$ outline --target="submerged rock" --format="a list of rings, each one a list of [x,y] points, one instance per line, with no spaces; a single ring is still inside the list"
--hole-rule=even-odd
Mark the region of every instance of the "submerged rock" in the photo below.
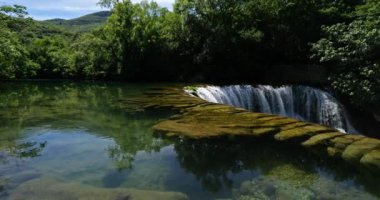
[[[107,189],[73,183],[69,183],[61,182],[53,178],[47,177],[40,178],[29,181],[19,186],[10,194],[9,199],[12,200],[20,200],[24,199],[33,200],[49,200],[53,199],[58,200],[75,200],[79,199],[84,200],[153,200],[157,199],[174,200],[188,200],[188,197],[184,194],[177,192],[168,192],[152,191],[124,188]]]
[[[296,187],[286,182],[282,182],[277,180],[273,178],[265,178],[261,179],[258,179],[250,181],[246,181],[242,183],[240,189],[236,190],[234,195],[234,199],[239,200],[290,200],[294,199],[301,200],[311,200],[315,199],[315,195],[312,191],[305,188],[300,187]]]
[[[234,199],[237,200],[308,200],[331,199],[337,199],[354,200],[358,199],[375,200],[377,198],[367,193],[364,193],[361,188],[358,188],[354,186],[343,183],[337,183],[334,180],[319,176],[315,173],[307,172],[292,165],[287,164],[281,165],[274,168],[265,176],[261,176],[252,180],[241,183],[240,188],[234,190]]]
[[[297,168],[293,165],[289,164],[284,164],[273,168],[266,176],[271,177],[277,180],[280,180],[285,181],[296,187],[302,187],[311,186],[316,179],[319,176],[313,173],[307,173],[304,171]]]

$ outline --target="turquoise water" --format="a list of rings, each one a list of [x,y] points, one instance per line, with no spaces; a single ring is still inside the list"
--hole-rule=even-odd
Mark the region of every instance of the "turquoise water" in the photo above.
[[[16,82],[0,84],[0,199],[42,199],[42,194],[25,189],[32,184],[34,191],[42,190],[48,193],[63,195],[87,190],[89,186],[94,190],[105,191],[117,188],[122,189],[134,188],[146,191],[180,192],[195,200],[210,199],[374,199],[380,199],[380,176],[364,170],[358,169],[336,160],[319,158],[294,146],[287,146],[269,141],[246,138],[201,140],[173,139],[155,137],[151,128],[156,123],[174,113],[168,110],[153,110],[137,113],[130,113],[122,109],[121,99],[138,96],[144,91],[158,85],[150,84],[138,84],[89,82],[48,82]],[[65,185],[75,184],[75,191],[70,187],[61,187]],[[47,182],[51,187],[45,189]]]

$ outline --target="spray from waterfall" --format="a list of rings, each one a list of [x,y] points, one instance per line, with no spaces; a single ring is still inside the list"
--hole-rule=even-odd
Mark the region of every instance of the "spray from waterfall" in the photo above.
[[[196,88],[193,94],[209,102],[225,104],[246,109],[251,111],[258,112],[276,114],[289,117],[321,124],[332,127],[343,132],[357,133],[350,122],[348,114],[342,105],[330,94],[322,90],[306,86],[289,86],[275,87],[262,85],[255,87],[248,85],[234,85],[221,87],[215,86],[208,86]]]

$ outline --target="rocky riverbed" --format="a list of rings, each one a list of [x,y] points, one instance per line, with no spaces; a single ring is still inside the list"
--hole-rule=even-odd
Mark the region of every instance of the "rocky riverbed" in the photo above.
[[[234,190],[234,199],[239,200],[288,200],[292,199],[303,200],[332,199],[338,199],[353,200],[358,199],[375,200],[375,198],[366,194],[361,193],[357,188],[353,188],[348,185],[341,184],[338,186],[333,182],[316,175],[304,173],[302,170],[298,169],[292,165],[285,165],[274,168],[270,171],[266,177],[262,177],[248,181],[243,182],[240,186]]]
[[[101,200],[107,199],[122,200],[141,200],[154,199],[177,200],[188,200],[187,196],[178,192],[163,192],[157,191],[141,190],[130,188],[115,188],[109,189],[101,188],[69,182],[65,183],[53,177],[42,177],[40,178],[29,181],[16,188],[9,198],[11,200],[27,199],[32,200],[46,200],[50,199],[63,200],[72,200],[76,199]]]

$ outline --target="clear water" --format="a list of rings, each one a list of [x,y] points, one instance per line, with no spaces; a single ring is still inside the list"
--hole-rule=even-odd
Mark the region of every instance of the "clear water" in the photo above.
[[[135,188],[144,190],[167,191],[174,191],[183,193],[195,200],[212,199],[372,199],[380,199],[380,176],[366,170],[360,170],[336,160],[319,158],[294,146],[289,146],[262,140],[242,138],[226,139],[192,140],[154,137],[151,126],[171,115],[171,111],[155,110],[134,114],[124,111],[120,99],[138,96],[147,89],[158,86],[153,84],[96,83],[50,82],[18,82],[16,83],[0,83],[0,199],[8,199],[17,194],[22,193],[24,199],[32,199],[35,194],[22,192],[23,185],[32,183],[38,188],[40,182],[47,179],[52,180],[58,185],[62,183],[74,183],[78,185],[100,188]]]

